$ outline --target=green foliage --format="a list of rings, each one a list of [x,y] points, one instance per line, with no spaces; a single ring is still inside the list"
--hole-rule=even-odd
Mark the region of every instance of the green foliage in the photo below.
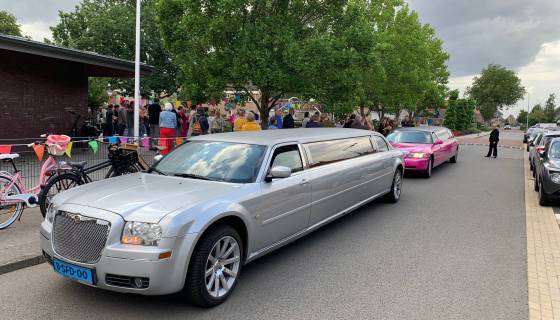
[[[110,80],[106,78],[89,78],[88,83],[88,107],[95,110],[102,106],[103,103],[107,102],[108,98],[107,91],[107,86]]]
[[[2,34],[22,37],[20,26],[17,22],[16,17],[12,14],[6,11],[2,10],[0,10],[0,34]]]
[[[471,99],[457,99],[454,94],[450,96],[449,104],[445,114],[444,125],[449,128],[453,130],[457,130],[462,131],[466,130],[470,128],[473,122],[474,109],[476,105],[475,101]],[[452,97],[456,100],[451,100]]]
[[[473,86],[467,89],[467,94],[478,102],[482,116],[486,119],[492,119],[497,111],[513,105],[522,98],[525,93],[525,89],[521,84],[521,80],[513,71],[499,65],[493,64],[489,64],[482,72],[481,76],[473,78]]]
[[[556,109],[555,98],[555,94],[551,93],[547,99],[546,103],[545,104],[544,111],[546,119],[546,122],[555,122],[556,118],[556,114],[557,110]]]
[[[538,104],[534,106],[529,114],[529,126],[533,126],[538,123],[544,123],[548,122],[547,120],[547,116],[545,112],[545,111],[540,104]]]
[[[517,122],[521,124],[522,125],[526,125],[527,117],[528,114],[527,111],[523,110],[521,110],[517,118]]]
[[[134,60],[135,48],[135,1],[121,0],[82,0],[73,12],[59,12],[60,21],[56,26],[51,27],[54,43],[62,46],[95,52],[101,54],[128,60]],[[156,0],[143,0],[142,4],[141,21],[141,61],[156,68],[156,73],[150,77],[141,78],[141,91],[143,95],[150,95],[152,90],[157,94],[171,95],[176,92],[179,87],[178,78],[178,70],[164,46],[159,31],[156,26],[155,5]],[[133,92],[133,79],[112,79],[111,83],[113,87]],[[169,20],[165,22],[175,26],[174,21]]]
[[[445,63],[449,56],[442,50],[442,44],[430,26],[421,24],[416,13],[401,0],[370,1],[362,0],[339,0],[327,1],[215,0],[211,5],[197,0],[159,0],[157,4],[158,23],[166,45],[181,68],[185,77],[184,94],[209,98],[220,94],[227,87],[248,94],[254,86],[262,92],[260,99],[250,96],[259,108],[263,119],[267,119],[268,111],[279,98],[294,95],[314,97],[330,110],[342,113],[366,107],[396,112],[406,107],[413,110],[422,105],[442,105],[448,74]]]

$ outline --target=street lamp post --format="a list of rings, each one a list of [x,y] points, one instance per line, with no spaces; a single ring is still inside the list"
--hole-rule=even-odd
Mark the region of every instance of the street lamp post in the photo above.
[[[136,19],[135,42],[135,77],[134,100],[134,137],[139,137],[139,117],[140,95],[140,24],[141,0],[136,0]]]
[[[529,127],[529,117],[530,96],[529,92],[527,92],[527,108],[526,125],[526,131]]]

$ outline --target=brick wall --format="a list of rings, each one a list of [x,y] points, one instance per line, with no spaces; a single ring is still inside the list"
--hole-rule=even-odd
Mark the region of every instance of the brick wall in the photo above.
[[[87,116],[87,78],[82,64],[55,59],[4,50],[0,50],[0,139],[31,138],[37,137],[42,133],[51,133],[68,134],[74,122],[75,116],[67,111],[73,111],[83,116]]]

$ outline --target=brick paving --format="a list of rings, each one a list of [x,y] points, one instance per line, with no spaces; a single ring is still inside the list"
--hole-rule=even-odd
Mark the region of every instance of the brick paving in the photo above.
[[[488,146],[488,138],[489,140],[488,134],[482,134],[479,136],[475,135],[470,135],[457,137],[457,138],[461,144],[469,145],[473,145]],[[499,142],[498,147],[508,148],[523,149],[524,145],[522,141],[518,139],[508,139],[500,138]]]
[[[529,169],[527,154],[525,154],[524,166],[525,176],[525,192],[526,214],[527,238],[528,278],[528,293],[529,319],[560,319],[560,230],[552,208],[539,206],[537,193],[533,191],[533,187],[532,176]]]

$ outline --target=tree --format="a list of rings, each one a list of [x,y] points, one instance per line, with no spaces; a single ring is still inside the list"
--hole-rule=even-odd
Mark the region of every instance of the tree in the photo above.
[[[525,89],[521,84],[521,80],[514,72],[496,64],[489,64],[482,72],[481,76],[474,78],[472,86],[467,89],[467,93],[472,99],[476,100],[479,105],[481,113],[485,119],[492,119],[497,111],[513,105],[522,98],[525,93]]]
[[[529,114],[529,125],[532,126],[538,123],[541,123],[546,122],[546,115],[544,111],[544,110],[540,104],[538,104],[534,106]]]
[[[17,22],[16,17],[12,14],[6,11],[1,10],[0,13],[0,34],[2,34],[22,37],[21,28],[19,27],[21,27]]]
[[[451,91],[445,116],[444,123],[445,126],[453,130],[458,130],[460,131],[468,129],[471,127],[473,120],[474,110],[476,103],[471,99],[458,99],[458,91]]]
[[[555,94],[551,93],[547,99],[547,100],[545,104],[544,111],[546,119],[546,122],[555,122],[556,118],[556,111],[555,98]]]
[[[306,61],[298,50],[316,46],[324,43],[317,41],[326,31],[342,10],[345,1],[339,0],[328,1],[312,0],[307,1],[219,0],[209,5],[205,2],[196,0],[160,0],[157,4],[158,25],[162,32],[163,39],[184,73],[186,82],[197,85],[183,88],[191,94],[200,94],[208,99],[220,94],[226,87],[230,87],[249,96],[259,109],[264,126],[268,117],[269,111],[282,96],[294,93],[309,92],[309,84],[299,71],[303,67],[297,63]],[[251,94],[255,86],[260,92],[260,97]],[[322,49],[327,50],[336,44],[327,44]],[[328,55],[332,52],[323,52]]]
[[[517,116],[517,121],[520,125],[525,126],[527,122],[527,115],[528,115],[527,111],[523,110],[522,109],[519,113],[518,118]]]
[[[72,13],[59,12],[60,23],[51,28],[54,43],[62,46],[95,52],[101,54],[128,60],[134,60],[135,48],[135,1],[121,0],[82,0]],[[178,91],[179,85],[179,76],[178,69],[163,44],[160,33],[156,26],[155,7],[156,0],[143,0],[142,4],[141,31],[141,61],[156,68],[156,73],[150,77],[142,78],[141,85],[141,91],[143,95],[149,95],[153,90],[155,94],[170,95]],[[133,79],[112,79],[110,84],[133,93]],[[175,25],[173,21],[168,21],[171,25]]]

